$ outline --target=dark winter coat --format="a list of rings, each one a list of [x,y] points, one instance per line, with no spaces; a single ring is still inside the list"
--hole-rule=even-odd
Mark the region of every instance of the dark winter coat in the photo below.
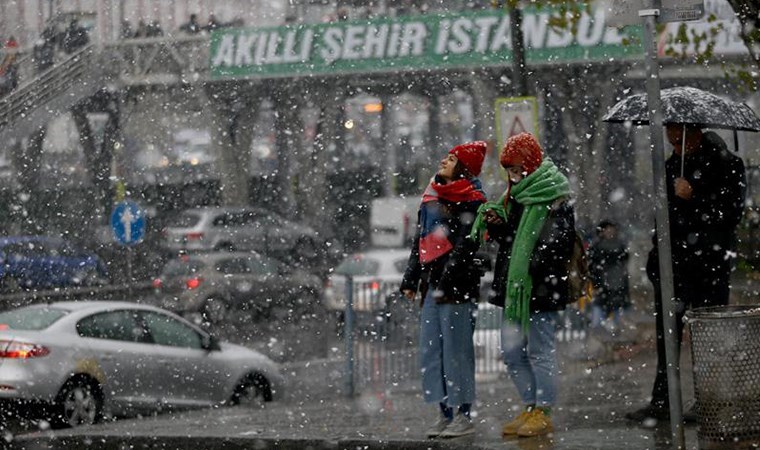
[[[568,300],[568,265],[572,251],[575,237],[575,227],[574,210],[567,200],[561,200],[553,206],[543,226],[539,237],[530,259],[529,273],[533,280],[533,289],[531,301],[531,312],[541,312],[563,310]],[[513,200],[506,223],[501,226],[488,226],[489,239],[495,240],[499,245],[494,271],[493,292],[488,302],[501,306],[505,304],[507,276],[513,241],[524,207]]]
[[[455,303],[478,302],[481,272],[473,263],[473,258],[478,248],[477,244],[468,237],[480,202],[467,202],[455,203],[438,200],[445,207],[443,223],[450,231],[449,240],[454,248],[447,254],[438,258],[427,264],[421,264],[419,250],[420,231],[418,214],[418,224],[407,267],[399,290],[411,289],[415,292],[419,291],[424,299],[428,289],[436,289],[442,292],[442,296],[437,298],[437,303]]]
[[[67,53],[72,53],[82,47],[86,46],[89,42],[89,37],[86,29],[76,24],[71,24],[64,33],[62,44],[63,50]]]
[[[730,269],[725,252],[735,250],[736,229],[742,217],[746,192],[746,177],[744,165],[741,159],[729,152],[725,143],[718,135],[712,132],[705,132],[700,148],[692,155],[687,155],[684,166],[684,176],[692,186],[693,194],[689,201],[675,196],[674,180],[680,176],[681,157],[674,152],[666,162],[666,182],[670,224],[673,270],[676,277],[703,277],[717,270],[722,272]],[[653,281],[659,280],[659,268],[656,244],[656,238],[652,238],[655,248],[650,252],[647,268],[648,274]]]
[[[588,257],[590,273],[595,289],[595,303],[609,311],[628,305],[629,286],[627,264],[629,257],[629,252],[624,242],[617,238],[611,239],[599,239],[589,248]]]

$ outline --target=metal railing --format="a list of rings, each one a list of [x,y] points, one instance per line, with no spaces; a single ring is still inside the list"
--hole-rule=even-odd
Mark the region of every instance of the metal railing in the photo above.
[[[354,282],[350,276],[346,278],[346,305],[343,335],[346,343],[346,392],[350,397],[357,391],[368,387],[377,388],[389,388],[403,382],[417,380],[420,376],[418,353],[420,307],[398,294],[399,283],[367,282]],[[506,372],[500,349],[500,330],[504,310],[486,303],[478,304],[474,336],[476,377],[482,378],[496,376]],[[557,346],[572,345],[588,338],[586,315],[573,306],[561,312],[556,334]]]
[[[128,39],[107,44],[105,49],[116,65],[115,69],[119,75],[119,83],[124,86],[158,84],[192,83],[206,79],[209,67],[209,50],[210,40],[207,35],[193,36]]]
[[[15,50],[16,58],[14,64],[18,74],[19,80],[30,80],[34,78],[36,70],[34,58],[31,51],[26,49]],[[0,50],[0,60],[1,62],[9,51]]]
[[[376,281],[368,282],[354,282],[351,277],[346,277],[346,307],[343,333],[346,343],[346,392],[352,396],[356,389],[371,385],[375,386],[392,385],[417,377],[419,371],[416,342],[419,331],[419,309],[405,299],[396,294],[400,284]]]
[[[17,118],[22,118],[32,110],[38,108],[67,91],[74,83],[81,83],[85,77],[91,76],[99,71],[98,65],[94,64],[95,57],[93,45],[88,45],[74,53],[70,57],[51,67],[34,78],[21,79],[21,84],[12,92],[0,99],[0,129],[12,124]]]

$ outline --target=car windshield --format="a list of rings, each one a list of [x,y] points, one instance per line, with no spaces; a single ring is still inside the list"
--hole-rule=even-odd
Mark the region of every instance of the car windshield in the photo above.
[[[69,311],[57,308],[24,308],[0,313],[0,330],[6,329],[23,330],[42,330],[47,328],[62,317],[69,313]]]
[[[360,276],[377,275],[380,265],[378,261],[359,256],[355,256],[345,260],[337,267],[335,272],[341,275]]]
[[[201,271],[205,266],[202,262],[195,260],[176,259],[168,262],[163,271],[163,275],[168,277],[183,276],[188,276],[193,275]]]
[[[196,225],[200,222],[201,218],[200,214],[192,213],[185,212],[174,217],[168,221],[168,226],[178,228],[188,228],[192,227]]]

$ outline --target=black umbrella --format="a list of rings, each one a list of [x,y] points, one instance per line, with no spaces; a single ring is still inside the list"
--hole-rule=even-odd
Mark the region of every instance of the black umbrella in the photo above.
[[[760,131],[760,121],[751,108],[745,104],[726,100],[714,94],[693,87],[684,86],[665,89],[661,91],[663,118],[664,123],[688,124],[699,125],[709,128],[718,128],[756,132]],[[643,93],[630,96],[622,100],[612,107],[602,120],[608,122],[631,122],[635,124],[648,124],[647,94]]]
[[[760,121],[751,108],[745,104],[724,99],[712,93],[688,86],[680,86],[662,90],[661,94],[663,117],[663,124],[684,124],[684,134],[687,125],[696,125],[708,128],[734,129],[734,135],[735,147],[737,142],[736,131],[749,131],[756,132],[760,131]],[[648,124],[647,94],[643,93],[630,96],[620,101],[609,110],[602,120],[608,122],[631,122],[635,124]],[[683,161],[685,154],[682,148],[681,172],[683,176]]]

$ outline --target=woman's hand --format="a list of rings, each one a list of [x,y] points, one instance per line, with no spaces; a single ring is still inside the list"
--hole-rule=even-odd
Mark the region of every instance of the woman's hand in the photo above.
[[[404,289],[403,291],[402,289],[402,294],[409,300],[414,300],[414,299],[416,295],[416,291],[409,289]]]
[[[504,222],[498,214],[492,209],[485,210],[484,217],[487,225],[494,225],[499,226],[504,224]]]

